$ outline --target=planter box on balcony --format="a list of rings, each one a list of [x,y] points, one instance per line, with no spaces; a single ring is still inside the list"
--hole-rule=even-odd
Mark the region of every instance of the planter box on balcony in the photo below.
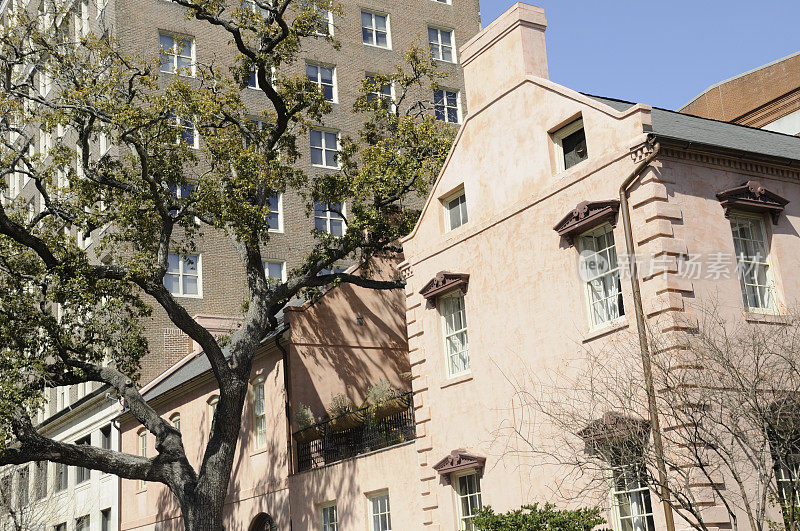
[[[365,420],[362,411],[353,411],[330,420],[328,425],[332,432],[339,432],[351,429],[363,425]]]
[[[312,426],[294,433],[295,440],[299,443],[308,443],[312,441],[321,439],[325,433],[317,426]]]
[[[372,413],[375,419],[382,419],[406,410],[410,404],[410,393],[387,400],[381,404],[372,408]]]

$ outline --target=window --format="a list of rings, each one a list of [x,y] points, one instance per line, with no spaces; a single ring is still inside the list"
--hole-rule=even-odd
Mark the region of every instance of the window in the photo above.
[[[556,150],[556,159],[557,171],[564,171],[586,159],[588,155],[585,132],[582,119],[578,119],[552,134]]]
[[[389,493],[381,493],[383,494],[374,495],[368,498],[370,509],[370,531],[391,531],[391,522],[389,498]]]
[[[29,501],[30,487],[29,468],[27,465],[23,465],[18,472],[18,494],[17,499],[19,507],[24,507],[28,505]]]
[[[644,471],[637,464],[612,467],[612,485],[611,489],[612,501],[612,509],[615,531],[651,531],[655,529],[649,488],[646,483]]]
[[[68,466],[64,464],[58,463],[54,463],[55,475],[55,486],[54,488],[55,492],[60,492],[66,490],[68,485]]]
[[[280,192],[269,197],[269,209],[268,230],[271,232],[283,232],[282,201],[282,195]]]
[[[266,278],[273,281],[280,282],[284,282],[286,278],[285,262],[281,261],[265,261],[264,264],[264,270]]]
[[[335,77],[335,68],[311,64],[306,64],[306,75],[310,82],[318,86],[327,101],[332,102],[336,102]]]
[[[257,4],[255,0],[242,0],[241,4],[243,10],[250,11],[254,13],[258,14],[262,16],[268,16],[268,11]]]
[[[142,457],[147,457],[147,433],[145,429],[141,429],[138,433],[138,455]],[[138,489],[144,489],[146,486],[146,482],[140,479],[137,483]]]
[[[169,419],[169,421],[173,428],[174,428],[179,432],[181,432],[181,417],[179,413],[174,413]]]
[[[448,231],[453,230],[466,223],[468,220],[466,205],[465,194],[463,190],[456,193],[456,195],[444,200],[445,212],[446,219],[445,220],[446,226]]]
[[[81,0],[80,4],[80,8],[74,15],[74,19],[75,35],[76,39],[80,39],[89,35],[89,4],[88,0]]]
[[[257,89],[261,90],[260,84],[258,80],[257,71],[255,67],[253,67],[250,72],[248,79],[248,85],[247,83],[248,88]]]
[[[218,403],[219,397],[215,395],[209,398],[207,404],[208,402],[209,414],[209,427],[211,422],[216,412],[217,405]]]
[[[588,232],[579,237],[578,245],[581,259],[591,326],[595,327],[614,320],[624,315],[624,309],[621,288],[621,282],[612,227],[607,223],[598,228]]]
[[[38,461],[35,463],[34,474],[34,480],[35,496],[36,500],[41,500],[47,496],[48,482],[48,463],[45,461]]]
[[[367,101],[371,101],[380,96],[386,103],[388,108],[391,108],[393,101],[393,88],[391,83],[387,83],[377,87],[375,91],[370,91],[367,95]],[[369,83],[374,85],[376,82],[374,75],[367,74],[365,78]]]
[[[440,297],[440,312],[443,319],[445,348],[448,377],[456,376],[468,372],[470,368],[467,327],[464,298],[463,292],[458,290],[451,294]]]
[[[183,143],[194,149],[199,148],[199,134],[197,129],[192,121],[188,119],[182,118],[171,113],[167,116],[170,120],[174,120],[179,127],[175,142],[177,144]]]
[[[169,185],[169,189],[175,199],[181,200],[182,199],[186,199],[193,193],[197,186],[193,184],[185,184],[183,185]],[[169,211],[172,215],[176,215],[178,211],[177,209],[173,209]]]
[[[338,525],[337,508],[336,503],[320,507],[320,513],[321,531],[338,531]]]
[[[775,471],[778,493],[784,514],[788,512],[795,516],[789,520],[796,521],[800,516],[800,492],[797,487],[800,486],[800,461],[789,456],[789,458],[775,460]]]
[[[737,262],[737,267],[744,305],[749,310],[763,312],[776,310],[776,305],[774,287],[769,258],[769,245],[765,225],[761,217],[745,215],[731,215],[730,219]]]
[[[456,124],[460,123],[459,98],[459,92],[442,89],[435,89],[433,106],[436,119],[444,122]]]
[[[90,479],[90,469],[78,466],[80,467],[76,467],[76,484],[80,484]],[[90,445],[91,443],[90,436],[86,436],[75,441],[75,445]]]
[[[80,399],[86,396],[86,395],[90,390],[90,382],[81,382],[77,384],[76,383],[77,393],[77,398]]]
[[[383,48],[390,48],[391,44],[390,39],[388,21],[388,15],[381,14],[365,11],[361,11],[362,35],[362,43]]]
[[[334,31],[333,20],[333,13],[330,11],[318,5],[316,0],[304,0],[300,2],[302,6],[307,8],[318,15],[317,27],[314,34],[320,36],[332,36]]]
[[[90,520],[89,515],[85,515],[76,519],[75,524],[75,531],[89,531],[90,527]]]
[[[54,526],[54,531],[67,531],[67,525],[66,523],[62,523]]]
[[[441,28],[428,27],[428,33],[430,49],[431,54],[434,59],[447,62],[454,62],[453,43],[453,35],[452,30],[440,29]]]
[[[101,437],[101,449],[111,449],[111,424],[105,426],[100,429]]]
[[[168,259],[168,269],[164,278],[164,284],[170,293],[177,296],[192,296],[197,297],[201,296],[200,269],[200,255],[189,255],[183,256],[175,254],[169,254]]]
[[[474,531],[473,519],[477,512],[482,506],[480,480],[476,472],[471,472],[467,474],[458,476],[457,475],[455,484],[457,499],[457,507],[459,523],[458,531]]]
[[[331,268],[324,268],[319,271],[317,275],[317,276],[321,276],[331,274],[336,274],[345,272],[346,270],[345,268],[333,267]]]
[[[321,167],[338,168],[337,156],[338,152],[338,133],[313,129],[310,132],[310,152],[312,165]]]
[[[58,386],[56,389],[56,411],[59,411],[65,408],[69,405],[69,386]]]
[[[193,37],[162,33],[159,36],[161,51],[161,64],[160,71],[166,73],[175,73],[186,76],[195,76],[195,46]]]
[[[253,432],[254,446],[257,450],[266,447],[266,418],[264,388],[264,378],[258,378],[252,383],[253,391]]]
[[[329,203],[316,201],[314,205],[315,228],[318,231],[330,234],[334,236],[343,236],[344,233],[345,223],[343,216],[344,212],[344,205],[341,203]]]
[[[112,509],[108,508],[101,511],[101,531],[111,531],[111,510]]]

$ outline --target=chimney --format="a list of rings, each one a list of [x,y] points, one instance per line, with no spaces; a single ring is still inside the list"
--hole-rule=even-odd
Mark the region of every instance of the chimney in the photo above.
[[[510,88],[521,81],[527,74],[548,79],[548,72],[545,41],[546,20],[542,8],[522,3],[516,3],[488,26],[460,48],[460,61],[463,68],[468,110],[473,111],[484,105],[501,90]]]

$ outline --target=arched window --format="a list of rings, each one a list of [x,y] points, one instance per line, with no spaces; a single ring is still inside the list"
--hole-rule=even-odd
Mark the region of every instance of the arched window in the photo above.
[[[274,521],[270,515],[265,513],[259,513],[253,521],[249,527],[249,531],[277,531],[278,528]]]
[[[215,414],[217,406],[219,399],[219,395],[214,395],[209,398],[207,402],[208,406],[209,418],[209,427]]]
[[[264,378],[262,376],[255,379],[252,384],[252,399],[253,425],[252,429],[254,446],[257,450],[266,447],[266,423],[265,400]]]
[[[175,413],[169,417],[169,421],[172,426],[179,432],[181,431],[181,418],[180,413],[177,412]]]
[[[147,457],[147,430],[143,428],[138,431],[137,438],[138,454],[142,457]],[[138,488],[143,490],[146,486],[146,482],[143,480],[138,480]]]

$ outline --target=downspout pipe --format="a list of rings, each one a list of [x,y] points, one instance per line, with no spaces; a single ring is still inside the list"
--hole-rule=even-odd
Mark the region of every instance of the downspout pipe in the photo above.
[[[650,136],[646,143],[652,146],[652,151],[645,158],[623,182],[619,190],[620,209],[622,218],[627,253],[630,266],[630,274],[639,343],[648,404],[649,415],[660,485],[660,496],[662,500],[667,531],[675,531],[674,517],[670,500],[670,493],[667,483],[667,474],[653,379],[651,357],[647,336],[646,325],[642,301],[630,216],[630,208],[628,194],[631,186],[637,181],[641,174],[657,156],[660,150],[660,143]]]
[[[275,344],[282,354],[284,387],[286,395],[285,404],[285,410],[287,438],[288,464],[288,475],[291,476],[294,471],[294,453],[292,432],[291,415],[292,408],[291,397],[291,381],[289,363],[289,354],[287,350],[281,343],[283,332],[275,338]],[[289,512],[289,527],[291,531],[292,525],[291,496],[288,496]]]

